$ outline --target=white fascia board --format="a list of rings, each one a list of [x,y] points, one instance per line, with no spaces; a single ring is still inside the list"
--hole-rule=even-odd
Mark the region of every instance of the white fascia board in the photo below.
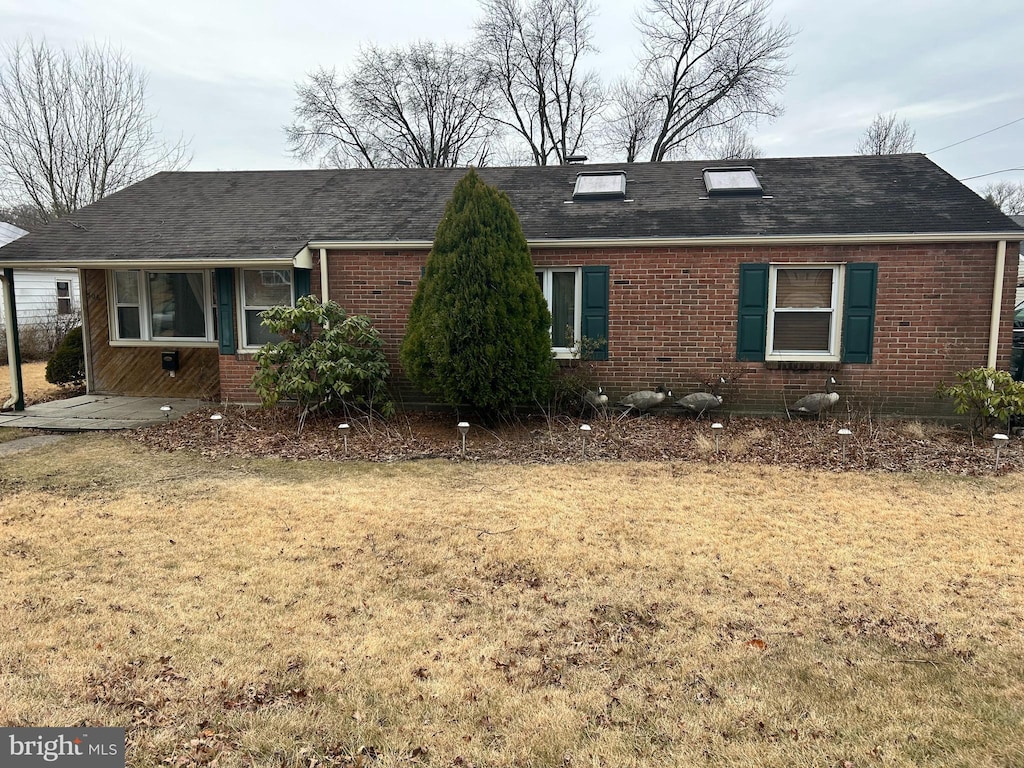
[[[835,235],[733,236],[712,236],[685,238],[576,239],[540,239],[528,241],[530,247],[540,249],[613,247],[617,246],[640,247],[692,246],[769,246],[792,245],[820,245],[829,244],[844,245],[961,243],[998,242],[1002,240],[1024,238],[1024,232],[1014,233],[985,233],[930,233]]]
[[[764,246],[838,244],[848,245],[869,244],[913,244],[961,242],[965,243],[996,242],[1003,240],[1024,240],[1024,232],[980,232],[958,233],[922,233],[819,235],[735,236],[708,236],[698,237],[561,239],[551,238],[528,239],[528,246],[539,249],[571,248],[652,247],[681,246]],[[309,247],[336,250],[429,249],[433,246],[432,241],[328,241],[310,241]]]
[[[308,249],[351,250],[392,250],[397,248],[414,249],[418,250],[425,249],[430,250],[433,246],[433,241],[323,241],[310,241]]]
[[[644,238],[547,239],[543,238],[528,240],[528,245],[535,249],[694,246],[761,246],[834,244],[839,245],[958,243],[995,243],[1001,241],[1024,241],[1024,231],[1009,232],[860,234],[834,235],[723,236]],[[415,240],[405,241],[311,241],[291,258],[205,258],[162,260],[133,260],[117,259],[67,260],[57,259],[4,262],[0,254],[0,268],[31,269],[63,268],[86,269],[145,269],[178,270],[221,267],[275,267],[290,266],[312,268],[312,249],[347,250],[393,250],[399,248],[413,250],[430,250],[434,241]]]
[[[294,258],[279,258],[275,259],[257,258],[198,258],[196,259],[150,260],[76,260],[72,261],[59,259],[5,262],[0,261],[0,267],[8,267],[16,269],[48,269],[61,268],[131,270],[141,269],[159,271],[178,271],[200,269],[210,269],[218,267],[288,267],[294,265]]]
[[[312,269],[312,254],[310,246],[307,245],[300,250],[293,258],[292,263],[293,267],[304,269]]]

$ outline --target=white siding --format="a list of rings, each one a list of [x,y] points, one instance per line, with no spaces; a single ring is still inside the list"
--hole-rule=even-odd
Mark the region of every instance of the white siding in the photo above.
[[[58,309],[57,282],[71,282],[71,296],[72,312],[80,312],[81,308],[79,277],[77,270],[14,270],[15,296],[19,326],[24,327],[41,323],[56,316]],[[6,322],[3,312],[2,302],[0,302],[0,327]]]
[[[24,327],[42,323],[56,316],[58,311],[58,298],[57,285],[58,281],[71,283],[71,312],[80,312],[81,308],[79,277],[77,270],[16,270],[14,271],[15,297],[19,325]],[[0,247],[24,235],[26,231],[5,222],[0,222]],[[0,328],[6,323],[2,302],[0,302]]]

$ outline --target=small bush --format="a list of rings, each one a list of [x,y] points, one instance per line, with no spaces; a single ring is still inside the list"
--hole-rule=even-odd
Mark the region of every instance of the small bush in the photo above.
[[[383,341],[368,317],[355,315],[349,316],[336,302],[322,302],[314,295],[299,298],[295,307],[276,307],[260,314],[263,326],[284,337],[282,341],[264,345],[255,355],[257,370],[252,385],[266,408],[284,400],[294,400],[300,408],[299,431],[310,412],[352,409],[389,415],[394,411],[386,386],[390,371],[383,350]]]
[[[1024,383],[1015,381],[1008,372],[985,368],[978,368],[955,374],[960,383],[948,386],[941,384],[938,391],[939,396],[953,399],[955,412],[968,415],[973,435],[980,435],[992,425],[1006,425],[1012,416],[1024,414]]]
[[[47,363],[45,371],[45,377],[48,382],[61,386],[74,387],[81,386],[85,380],[84,344],[81,327],[75,327],[67,333]]]

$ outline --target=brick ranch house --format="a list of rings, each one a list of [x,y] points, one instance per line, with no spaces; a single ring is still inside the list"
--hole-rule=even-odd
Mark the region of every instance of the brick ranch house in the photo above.
[[[680,162],[479,169],[481,178],[509,194],[531,247],[537,275],[553,313],[553,350],[564,359],[580,336],[607,339],[596,363],[600,382],[613,397],[664,383],[680,394],[726,372],[734,407],[776,411],[807,391],[820,391],[828,374],[835,373],[846,403],[875,412],[936,413],[935,385],[965,368],[1009,366],[1016,271],[1013,259],[1024,230],[921,154],[758,160],[751,163]],[[439,219],[462,169],[344,170],[160,173],[0,249],[0,268],[71,267],[81,270],[89,391],[251,402],[252,352],[268,338],[259,323],[259,311],[310,292],[372,318],[385,339],[397,393],[407,406],[423,401],[403,378],[397,355],[406,319]]]

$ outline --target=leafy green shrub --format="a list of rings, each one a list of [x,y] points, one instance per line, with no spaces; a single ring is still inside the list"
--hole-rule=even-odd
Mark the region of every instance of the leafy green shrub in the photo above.
[[[1014,381],[1010,373],[986,368],[978,368],[955,374],[960,383],[948,386],[944,384],[939,386],[939,396],[953,399],[956,413],[968,415],[973,434],[980,435],[992,425],[1004,425],[1014,416],[1024,414],[1024,383]]]
[[[551,317],[533,269],[529,248],[508,196],[483,182],[472,169],[456,186],[437,229],[425,272],[414,297],[399,357],[409,379],[427,394],[455,407],[465,403],[487,415],[505,415],[519,405],[544,402],[553,366],[550,335]]]
[[[77,327],[70,330],[65,336],[46,364],[45,377],[48,382],[62,386],[75,387],[81,386],[85,380],[84,342],[81,327]]]
[[[295,307],[275,307],[261,313],[261,321],[270,331],[283,337],[282,341],[264,345],[254,356],[257,367],[252,386],[266,408],[284,400],[294,400],[300,408],[299,430],[310,412],[350,409],[388,416],[393,413],[393,405],[386,387],[390,371],[383,350],[383,343],[379,333],[366,316],[349,315],[334,301],[321,302],[315,295],[298,298]]]

